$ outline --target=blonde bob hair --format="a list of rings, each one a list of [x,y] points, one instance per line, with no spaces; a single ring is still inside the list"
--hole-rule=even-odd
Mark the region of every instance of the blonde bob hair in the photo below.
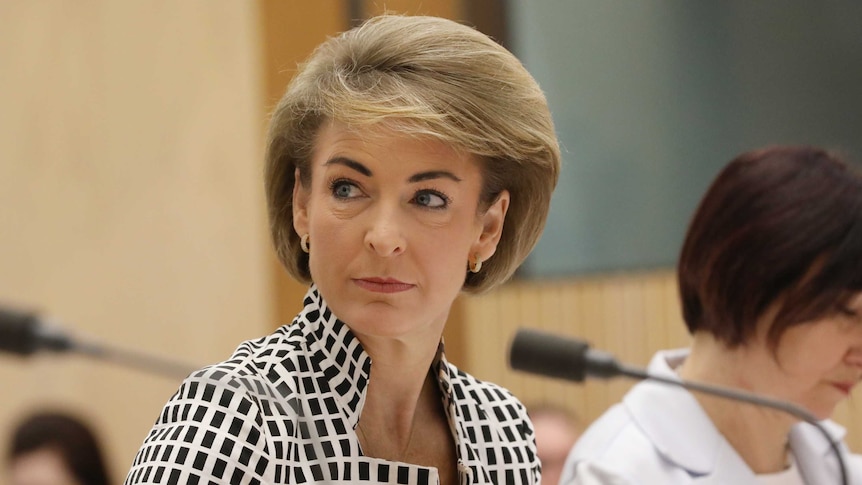
[[[292,196],[297,168],[304,187],[311,182],[311,154],[317,133],[325,121],[334,120],[355,127],[380,124],[408,135],[437,139],[475,156],[483,164],[483,187],[479,210],[484,212],[505,189],[511,198],[502,233],[495,255],[484,262],[480,273],[466,273],[464,291],[482,292],[508,279],[533,248],[543,230],[560,166],[559,147],[545,96],[533,78],[511,53],[477,30],[443,18],[412,16],[383,15],[322,43],[300,68],[273,113],[268,134],[265,173],[265,186],[271,234],[278,256],[291,275],[303,282],[311,282],[307,254],[300,249],[300,238],[293,229]]]

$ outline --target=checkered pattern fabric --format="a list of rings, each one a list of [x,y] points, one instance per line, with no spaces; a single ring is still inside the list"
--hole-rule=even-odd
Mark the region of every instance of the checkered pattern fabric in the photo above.
[[[283,326],[270,336],[241,344],[229,360],[198,371],[187,378],[166,405],[138,453],[125,481],[127,485],[153,483],[188,484],[388,483],[395,484],[438,484],[437,469],[363,456],[355,429],[363,407],[372,361],[348,327],[333,315],[313,285],[305,297],[304,308],[291,325]],[[461,484],[526,484],[539,482],[540,470],[532,427],[522,404],[503,388],[471,377],[447,362],[441,350],[434,364],[450,425],[457,435],[456,444]]]

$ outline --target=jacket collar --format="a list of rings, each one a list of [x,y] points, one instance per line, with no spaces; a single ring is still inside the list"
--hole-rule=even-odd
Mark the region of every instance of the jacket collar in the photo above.
[[[306,344],[311,354],[312,365],[317,366],[326,377],[330,387],[334,390],[347,413],[347,419],[351,426],[355,427],[364,404],[371,370],[371,358],[364,350],[360,342],[349,328],[331,312],[331,311],[313,283],[304,297],[304,307],[294,320],[294,328],[302,333]]]
[[[367,388],[371,374],[371,358],[364,350],[360,342],[347,325],[332,313],[316,286],[312,284],[304,298],[304,307],[294,320],[302,324],[295,327],[301,332],[312,355],[313,365],[317,365],[326,377],[331,388],[335,390],[348,412],[348,419],[352,427],[356,425],[365,402]],[[444,355],[444,347],[441,340],[432,366],[443,396],[444,404],[456,412],[451,382],[454,375]]]
[[[365,402],[371,371],[371,358],[364,350],[360,342],[345,323],[334,316],[316,287],[312,285],[304,297],[304,307],[295,319],[292,331],[301,332],[312,357],[312,365],[318,366],[337,395],[347,413],[347,419],[352,428],[356,427]],[[455,382],[458,378],[456,369],[446,359],[442,340],[431,367],[434,372],[440,388],[444,407],[447,411],[449,424],[459,452],[458,468],[467,483],[493,483],[481,460],[478,450],[474,449],[466,431],[461,407],[457,405],[458,399],[464,399]]]

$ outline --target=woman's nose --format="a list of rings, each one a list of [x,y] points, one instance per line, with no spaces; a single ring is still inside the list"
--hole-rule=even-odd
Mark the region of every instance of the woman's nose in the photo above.
[[[851,347],[848,351],[845,358],[845,362],[849,365],[857,367],[862,368],[862,345],[856,345],[858,346]]]
[[[402,227],[398,220],[397,208],[380,207],[373,213],[370,225],[365,235],[365,243],[368,248],[383,257],[394,256],[402,253],[406,248],[406,240],[402,231]]]

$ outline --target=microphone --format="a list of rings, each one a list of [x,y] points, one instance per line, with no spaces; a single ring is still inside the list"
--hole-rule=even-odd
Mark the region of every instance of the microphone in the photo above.
[[[71,350],[74,345],[71,339],[56,328],[42,321],[33,313],[11,310],[0,308],[0,351],[12,352],[21,355],[30,355],[39,350],[64,351]]]
[[[28,356],[41,351],[60,352],[73,352],[147,371],[172,377],[184,378],[199,367],[138,352],[120,349],[93,342],[88,342],[75,339],[48,320],[41,318],[37,313],[0,307],[0,352],[7,352],[23,356]]]
[[[609,353],[592,349],[586,341],[567,338],[532,329],[518,329],[510,346],[509,359],[510,365],[513,369],[582,383],[586,377],[608,378],[622,376],[642,380],[650,380],[728,399],[771,408],[785,412],[812,425],[820,431],[827,440],[838,461],[843,485],[848,485],[846,466],[837,444],[815,416],[805,409],[795,404],[740,390],[690,381],[680,380],[652,374],[644,369],[627,365],[619,362]]]

